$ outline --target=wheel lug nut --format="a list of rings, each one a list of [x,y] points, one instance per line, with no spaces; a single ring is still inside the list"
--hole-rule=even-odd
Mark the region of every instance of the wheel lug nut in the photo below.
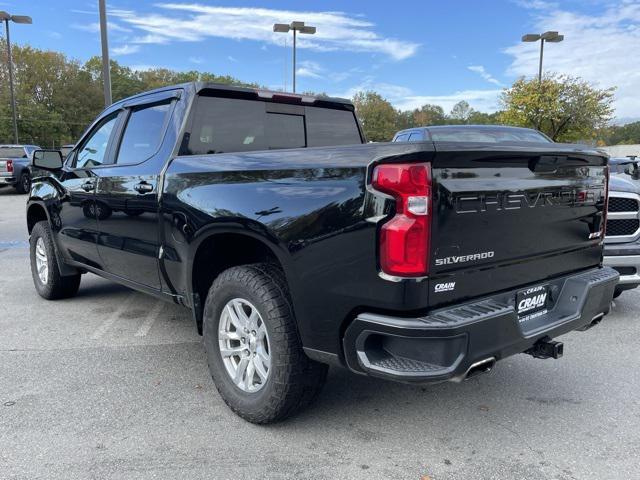
[[[251,330],[251,335],[256,336],[256,332],[254,329],[252,332]]]
[[[243,356],[249,356],[249,350],[244,350],[243,354],[245,355]]]

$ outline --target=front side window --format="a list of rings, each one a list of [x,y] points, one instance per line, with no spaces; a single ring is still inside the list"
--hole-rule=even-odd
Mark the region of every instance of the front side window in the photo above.
[[[101,165],[105,162],[105,157],[110,138],[117,119],[117,115],[113,115],[101,124],[90,136],[76,156],[75,168],[89,168]]]
[[[400,134],[402,135],[398,135],[395,139],[394,142],[406,142],[408,139],[409,134]]]
[[[171,103],[163,103],[136,109],[132,111],[127,122],[119,149],[116,161],[117,164],[132,164],[139,163],[151,157],[158,149],[162,140],[165,124],[166,116],[169,110]]]
[[[423,137],[421,133],[419,132],[414,132],[410,134],[408,140],[410,142],[415,142],[423,140]]]

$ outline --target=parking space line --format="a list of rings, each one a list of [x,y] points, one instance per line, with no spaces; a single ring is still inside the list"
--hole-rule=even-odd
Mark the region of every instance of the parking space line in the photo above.
[[[162,300],[158,300],[150,312],[147,314],[143,323],[135,334],[134,337],[142,337],[146,336],[161,313],[165,304]]]
[[[137,292],[132,292],[129,296],[125,302],[121,303],[120,307],[118,308],[107,318],[104,321],[94,332],[91,336],[92,339],[98,339],[102,337],[106,332],[115,322],[119,317],[133,302],[137,295]]]

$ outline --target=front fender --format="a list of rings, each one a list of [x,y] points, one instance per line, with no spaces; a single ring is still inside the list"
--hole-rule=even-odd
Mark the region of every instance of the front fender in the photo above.
[[[29,221],[32,208],[38,208],[45,213],[46,219],[52,231],[57,233],[60,229],[62,224],[59,213],[61,208],[61,198],[64,192],[60,186],[58,181],[53,177],[44,177],[36,179],[32,186],[28,201],[26,207],[27,222],[30,235],[33,224]],[[73,268],[62,261],[62,257],[58,243],[58,236],[54,234],[53,241],[58,267],[62,276],[74,275],[78,273],[77,269]]]

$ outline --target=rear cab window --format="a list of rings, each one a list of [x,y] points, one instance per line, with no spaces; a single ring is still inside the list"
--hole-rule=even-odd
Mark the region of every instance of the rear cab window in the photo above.
[[[345,108],[320,107],[298,104],[285,104],[260,100],[211,96],[202,94],[197,98],[193,113],[191,131],[185,154],[195,155],[325,146],[332,146],[361,144],[362,140],[354,112]]]
[[[27,153],[23,147],[6,147],[2,146],[0,149],[0,158],[8,158],[12,159],[23,158],[27,158]]]

